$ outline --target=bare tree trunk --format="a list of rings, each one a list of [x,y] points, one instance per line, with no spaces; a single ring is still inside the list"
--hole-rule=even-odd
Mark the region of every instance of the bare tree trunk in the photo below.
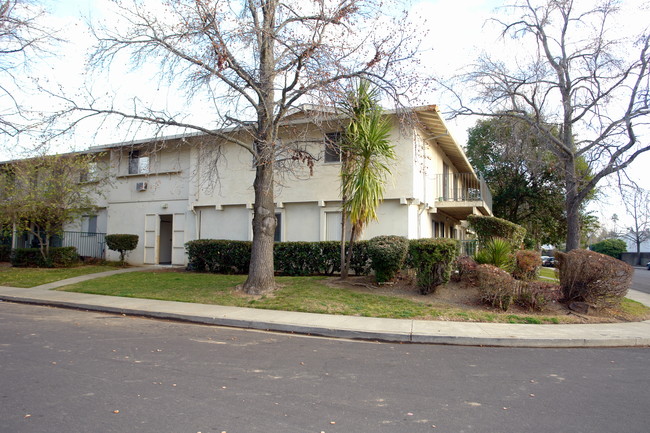
[[[341,217],[342,217],[341,228],[341,235],[340,258],[340,266],[341,272],[340,276],[342,280],[347,279],[349,271],[349,267],[347,262],[346,247],[346,238],[345,240],[346,226],[347,214],[344,208],[342,208]],[[342,202],[344,207],[347,197],[343,197]]]
[[[567,228],[566,249],[567,252],[580,247],[580,214],[579,212],[580,202],[578,194],[578,187],[575,172],[575,165],[572,158],[565,162],[566,205]]]
[[[263,4],[263,30],[258,36],[260,45],[259,100],[257,107],[257,124],[256,139],[254,145],[256,164],[256,174],[254,182],[255,201],[254,205],[253,230],[253,239],[250,264],[248,277],[242,287],[247,294],[260,294],[275,289],[273,251],[275,230],[277,223],[275,216],[274,191],[274,172],[276,131],[273,118],[275,105],[274,98],[275,60],[273,51],[274,45],[276,1],[270,0]]]
[[[243,290],[249,294],[259,294],[275,289],[273,251],[275,230],[277,222],[275,216],[275,208],[273,194],[273,164],[262,164],[257,167],[257,173],[254,184],[255,196],[253,224],[253,240],[251,254],[251,259],[248,277],[243,286]]]

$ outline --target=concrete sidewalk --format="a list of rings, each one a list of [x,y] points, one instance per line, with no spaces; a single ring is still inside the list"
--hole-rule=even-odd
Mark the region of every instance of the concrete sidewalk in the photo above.
[[[119,297],[63,292],[51,289],[90,279],[126,272],[140,271],[144,268],[129,268],[72,278],[32,288],[0,287],[0,300],[166,319],[187,321],[195,323],[333,337],[398,342],[483,346],[524,347],[611,347],[650,346],[650,321],[612,324],[536,325],[387,319],[291,312]],[[650,295],[632,289],[627,297],[650,306]]]

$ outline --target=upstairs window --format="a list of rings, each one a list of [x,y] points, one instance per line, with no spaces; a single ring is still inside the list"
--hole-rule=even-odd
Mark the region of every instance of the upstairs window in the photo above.
[[[324,163],[334,163],[341,162],[341,150],[340,146],[342,135],[340,132],[338,132],[325,134],[325,142]]]
[[[98,176],[98,167],[97,162],[89,162],[87,166],[82,169],[80,175],[80,182],[84,183],[85,182],[92,182],[97,180]]]
[[[142,156],[139,150],[135,150],[130,152],[129,153],[129,157],[128,174],[149,174],[149,156]]]

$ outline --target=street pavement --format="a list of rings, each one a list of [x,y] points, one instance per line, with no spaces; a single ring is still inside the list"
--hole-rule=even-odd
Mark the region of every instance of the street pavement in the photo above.
[[[633,278],[633,282],[632,287],[637,291],[644,292],[642,293],[650,294],[650,270],[648,270],[644,267],[635,267],[635,272]]]
[[[648,405],[650,350],[643,348],[588,348],[572,349],[503,348],[367,342],[245,330],[111,314],[0,302],[0,433],[137,433],[250,433],[254,432],[275,433],[538,433],[559,432],[582,433],[646,433],[650,424]]]
[[[611,347],[650,346],[650,321],[627,323],[601,324],[567,324],[545,325],[462,322],[389,319],[292,312],[130,298],[126,298],[57,291],[51,289],[86,280],[119,273],[143,270],[135,267],[73,278],[29,289],[22,288],[0,287],[0,300],[130,315],[183,321],[204,324],[341,338],[397,342],[484,346],[529,347]],[[637,290],[630,290],[628,297],[650,306],[650,294]],[[637,268],[636,273],[645,272]]]

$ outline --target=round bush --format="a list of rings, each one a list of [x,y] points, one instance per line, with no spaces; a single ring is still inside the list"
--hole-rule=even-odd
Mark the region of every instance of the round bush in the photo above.
[[[624,240],[618,239],[606,239],[602,241],[594,244],[590,246],[590,249],[595,252],[603,254],[619,259],[621,256],[621,254],[627,251],[627,246]]]
[[[119,251],[120,255],[120,261],[124,262],[125,257],[128,252],[133,250],[137,247],[139,236],[134,234],[113,234],[105,236],[105,240],[108,248],[114,251]]]
[[[609,256],[591,251],[575,249],[567,253],[556,252],[556,256],[561,290],[564,301],[581,301],[599,307],[610,307],[618,305],[627,293],[631,285],[634,271],[630,265]]]
[[[406,238],[399,236],[379,236],[369,240],[367,246],[368,254],[370,258],[377,282],[387,282],[394,278],[399,271],[403,266],[408,252],[409,242]]]

